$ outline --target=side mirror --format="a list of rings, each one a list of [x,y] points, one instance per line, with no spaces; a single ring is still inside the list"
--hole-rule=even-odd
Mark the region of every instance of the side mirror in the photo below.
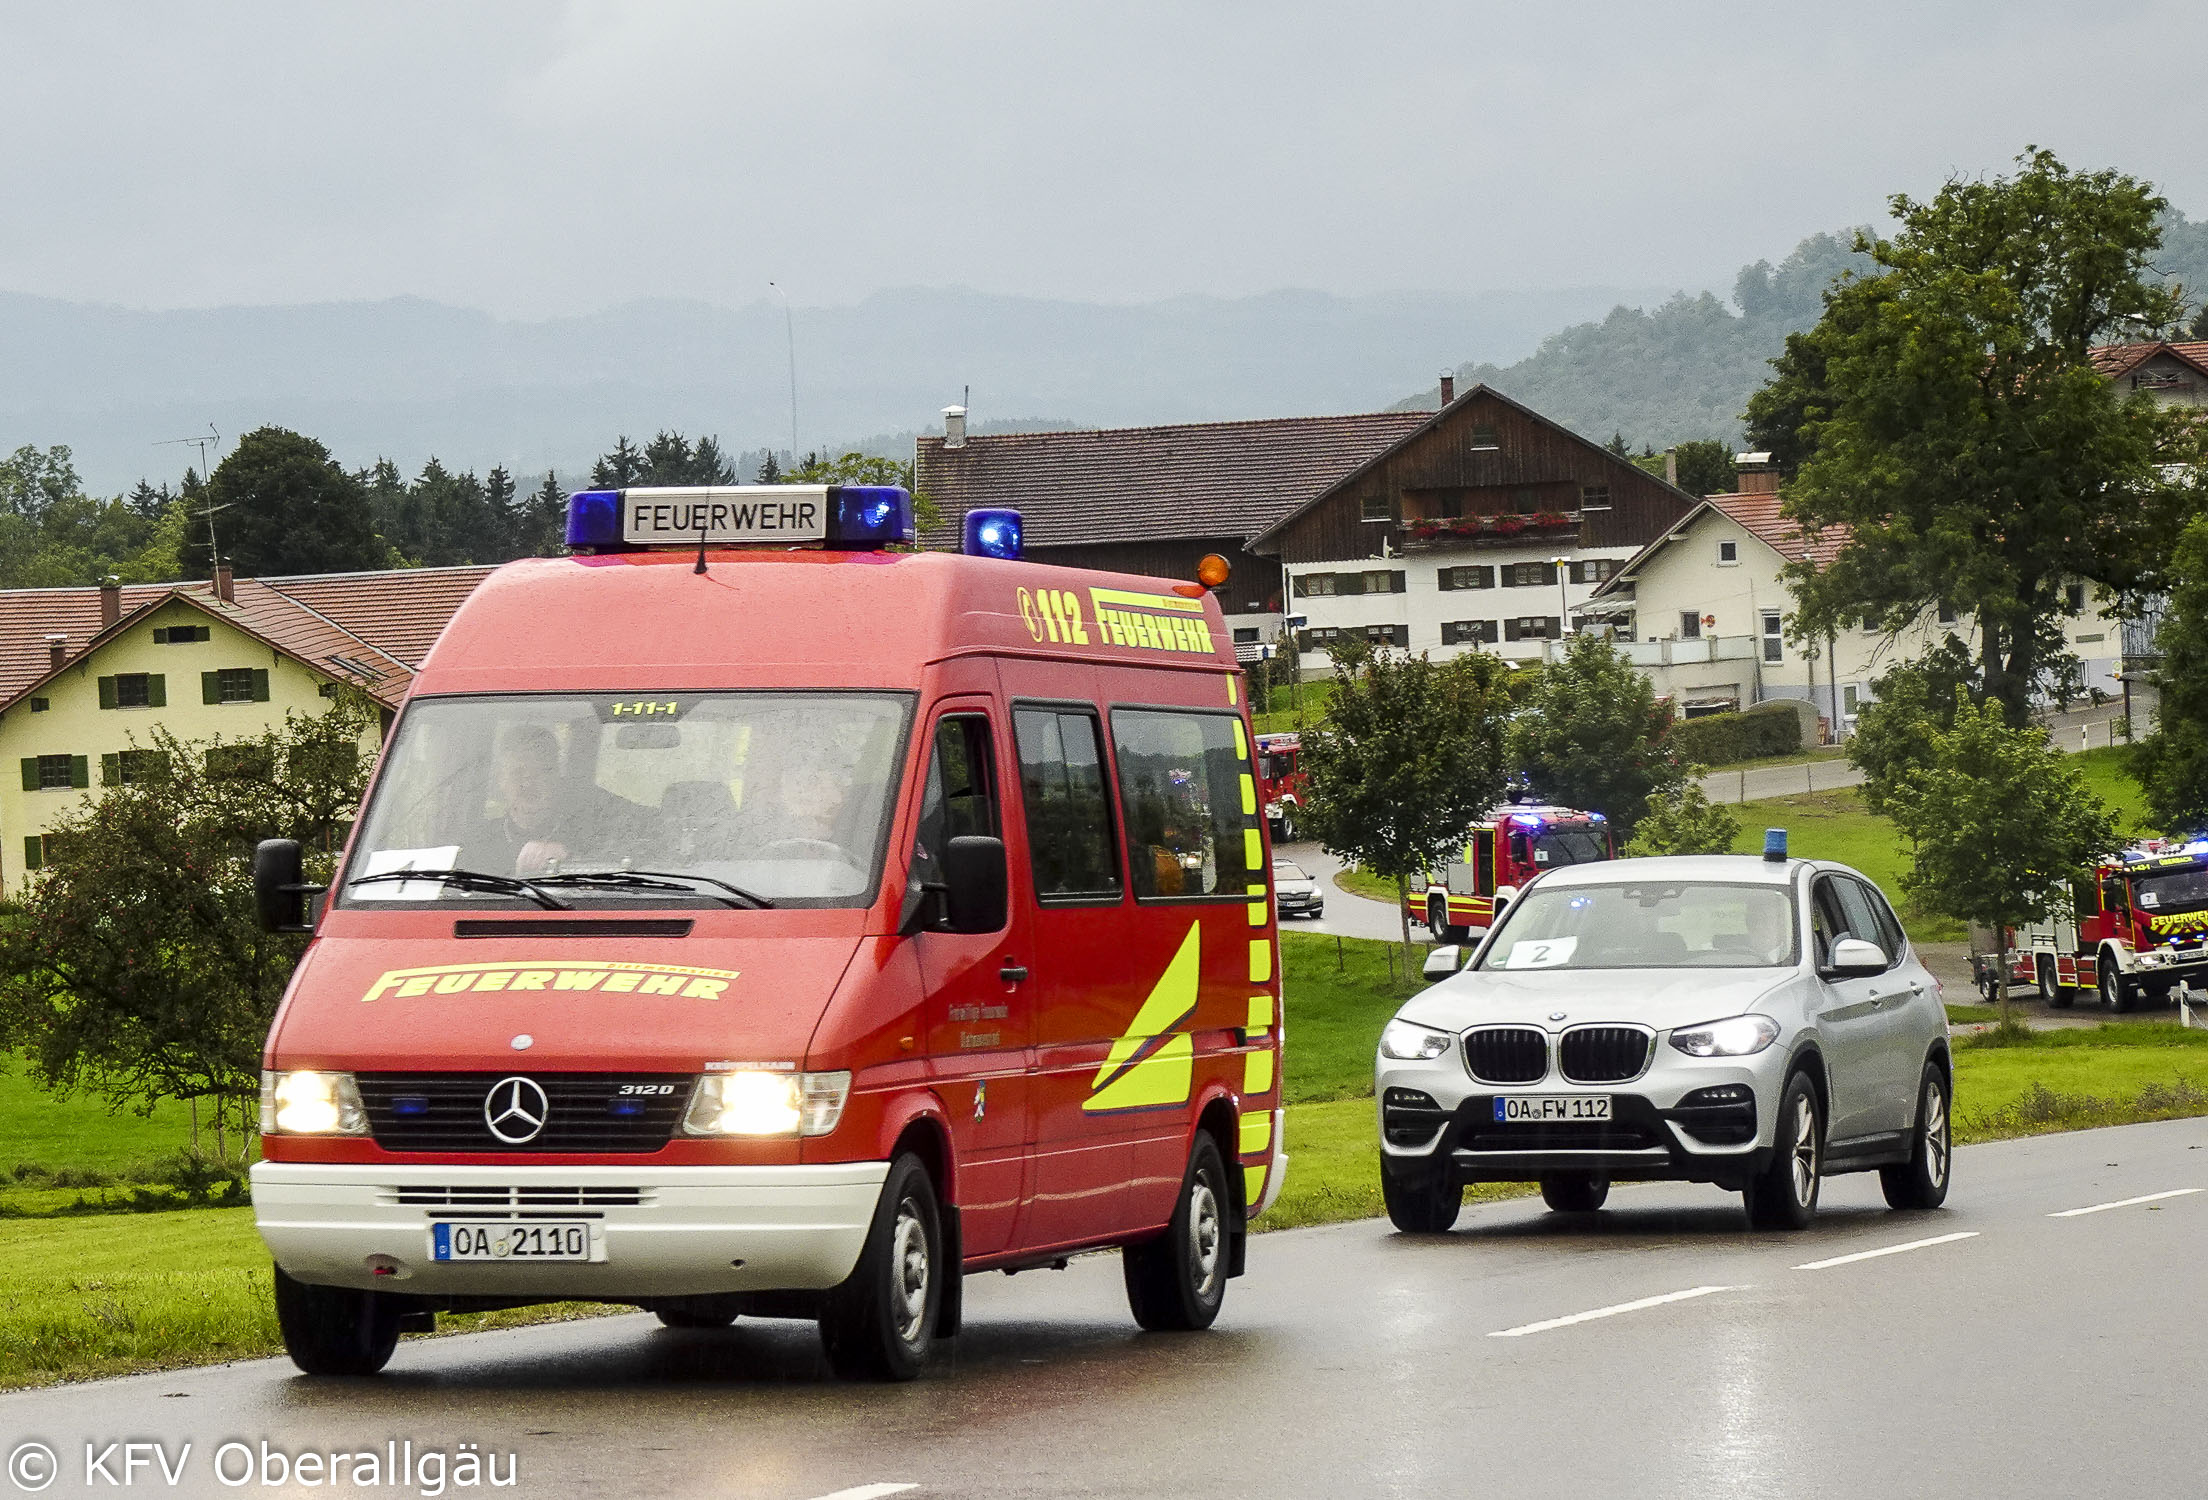
[[[327,887],[303,884],[302,846],[294,839],[269,839],[257,844],[253,860],[254,892],[259,923],[264,932],[301,933],[311,932],[308,899]]]
[[[1834,943],[1826,973],[1839,979],[1871,976],[1883,973],[1889,966],[1888,957],[1880,946],[1869,941],[1844,936]]]
[[[1435,946],[1429,950],[1423,962],[1422,977],[1428,981],[1433,982],[1450,978],[1460,971],[1466,958],[1463,946],[1451,944]]]
[[[1007,918],[1008,882],[1005,847],[999,838],[980,836],[959,836],[948,840],[943,857],[945,915],[948,929],[960,933],[988,933],[1003,929]]]

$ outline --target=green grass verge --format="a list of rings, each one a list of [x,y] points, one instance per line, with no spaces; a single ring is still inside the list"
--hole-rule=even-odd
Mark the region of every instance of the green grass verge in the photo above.
[[[1722,763],[1701,767],[1704,774],[1734,773],[1845,759],[1845,750],[1834,747],[1820,747],[1739,761]]]
[[[1398,946],[1373,940],[1339,939],[1325,935],[1287,932],[1280,935],[1289,1042],[1283,1069],[1282,1098],[1288,1105],[1370,1096],[1378,1034],[1405,998],[1425,987],[1422,979],[1405,982],[1400,975],[1401,958]],[[1390,986],[1389,959],[1396,963],[1396,982]]]
[[[1354,895],[1386,904],[1392,909],[1400,898],[1394,879],[1376,875],[1352,865],[1337,871],[1333,883],[1342,890]]]
[[[85,1096],[57,1097],[34,1085],[20,1060],[0,1052],[0,1175],[8,1175],[23,1162],[114,1175],[184,1150],[190,1142],[190,1115],[186,1105],[165,1101],[149,1116],[112,1111],[101,1101]]]
[[[1330,679],[1304,683],[1293,689],[1285,685],[1273,688],[1268,705],[1253,714],[1253,725],[1257,733],[1287,732],[1317,727],[1323,719],[1334,692],[1334,683]]]

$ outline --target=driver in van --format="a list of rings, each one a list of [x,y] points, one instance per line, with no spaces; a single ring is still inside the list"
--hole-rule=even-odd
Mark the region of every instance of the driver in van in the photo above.
[[[647,811],[589,782],[563,773],[559,740],[548,727],[529,725],[510,730],[501,740],[494,764],[494,786],[505,813],[493,826],[490,842],[510,851],[511,872],[522,877],[552,873],[570,862],[644,854],[638,846]]]
[[[838,856],[847,858],[839,832],[848,779],[824,760],[790,750],[757,759],[746,769],[741,817],[746,832],[740,846],[751,857],[817,857],[822,851],[803,845],[830,845]]]

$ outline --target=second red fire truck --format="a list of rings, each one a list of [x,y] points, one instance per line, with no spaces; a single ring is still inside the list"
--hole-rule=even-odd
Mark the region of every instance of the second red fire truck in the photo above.
[[[2012,929],[2010,982],[2035,985],[2050,1006],[2068,1007],[2080,991],[2093,991],[2109,1010],[2128,1011],[2143,999],[2166,1000],[2178,986],[2208,981],[2208,840],[2169,845],[2155,843],[2131,849],[2070,885],[2065,901],[2052,918]]]

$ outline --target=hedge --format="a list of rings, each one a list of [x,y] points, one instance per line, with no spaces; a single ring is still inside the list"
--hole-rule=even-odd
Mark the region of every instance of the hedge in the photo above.
[[[1669,741],[1683,762],[1708,766],[1795,753],[1802,748],[1800,718],[1797,710],[1787,703],[1762,704],[1742,712],[1717,714],[1674,723],[1669,732]]]

